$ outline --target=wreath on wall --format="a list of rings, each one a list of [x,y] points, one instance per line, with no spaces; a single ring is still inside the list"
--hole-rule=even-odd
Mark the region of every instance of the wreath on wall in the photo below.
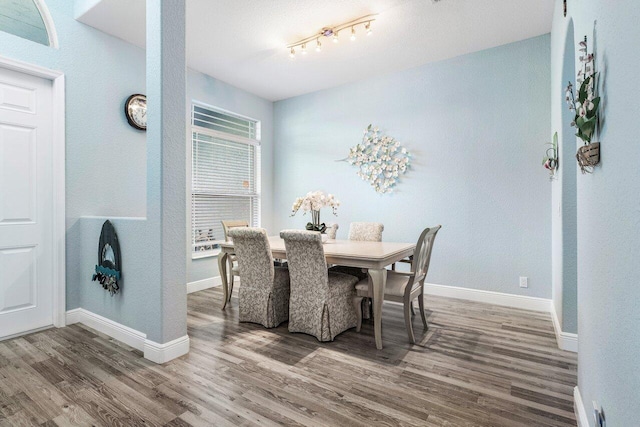
[[[110,221],[106,220],[103,225],[100,236],[98,248],[98,263],[95,267],[95,273],[92,278],[93,281],[98,281],[102,286],[106,290],[113,296],[120,291],[121,269],[121,259],[119,241],[115,229]]]

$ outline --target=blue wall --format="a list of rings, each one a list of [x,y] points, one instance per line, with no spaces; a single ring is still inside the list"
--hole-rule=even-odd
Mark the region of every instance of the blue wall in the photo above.
[[[601,143],[602,164],[590,175],[579,175],[577,189],[578,261],[578,285],[577,294],[579,346],[578,359],[578,384],[587,413],[591,413],[592,401],[597,401],[604,409],[608,426],[637,426],[640,415],[640,372],[637,367],[640,353],[640,311],[637,306],[640,299],[640,264],[635,257],[640,251],[640,193],[637,188],[640,181],[640,145],[637,140],[640,133],[640,107],[634,93],[640,62],[637,53],[640,47],[640,8],[636,0],[621,0],[613,3],[605,0],[568,0],[568,18],[562,17],[562,1],[557,0],[552,33],[552,90],[556,95],[566,83],[562,79],[563,49],[568,26],[573,22],[576,43],[587,34],[591,46],[595,46],[597,64],[595,68],[602,73],[599,81],[600,93],[603,97],[604,122],[598,139]],[[555,101],[552,105],[553,127],[560,128],[562,119],[561,106]]]
[[[68,0],[46,0],[57,30],[60,48],[54,49],[0,31],[0,55],[64,72],[66,77],[66,145],[67,309],[83,308],[150,335],[150,339],[157,339],[160,325],[156,324],[158,307],[149,300],[150,283],[159,279],[157,273],[148,268],[157,262],[148,247],[154,236],[147,236],[147,148],[146,133],[131,128],[124,117],[122,104],[131,93],[146,93],[146,63],[144,50],[73,20],[75,2]],[[187,101],[194,99],[262,120],[262,162],[263,198],[262,213],[263,223],[269,227],[271,222],[272,126],[272,103],[193,71],[188,71]],[[97,247],[100,228],[105,219],[112,220],[120,238],[125,279],[121,295],[112,298],[97,284],[90,280],[97,257]],[[211,258],[191,262],[191,254],[187,253],[189,281],[217,275],[216,258]]]
[[[443,224],[434,252],[428,282],[546,298],[551,298],[551,226],[550,209],[551,191],[547,172],[540,166],[546,143],[550,140],[550,37],[546,35],[520,42],[404,71],[282,101],[275,103],[275,169],[274,220],[277,228],[299,227],[309,219],[302,217],[288,217],[294,197],[316,189],[333,192],[342,202],[337,219],[324,212],[323,221],[334,221],[341,225],[337,235],[345,239],[350,221],[379,221],[385,224],[384,239],[391,241],[415,241],[424,226]],[[345,158],[350,147],[361,141],[363,129],[371,122],[405,145],[413,156],[413,166],[392,195],[379,195],[355,174],[355,167],[334,160]],[[529,276],[529,289],[518,288],[518,276]]]

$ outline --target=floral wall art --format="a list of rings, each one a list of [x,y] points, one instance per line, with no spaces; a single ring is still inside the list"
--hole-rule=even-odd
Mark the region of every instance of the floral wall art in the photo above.
[[[370,184],[378,194],[391,193],[402,175],[404,175],[410,166],[410,153],[393,137],[381,134],[380,130],[370,124],[365,130],[362,142],[351,148],[348,157],[343,160],[357,167],[357,175]]]

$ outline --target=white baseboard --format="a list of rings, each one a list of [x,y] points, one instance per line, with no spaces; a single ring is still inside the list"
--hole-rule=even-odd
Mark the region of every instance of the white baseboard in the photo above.
[[[461,299],[515,308],[544,312],[550,312],[552,304],[551,300],[542,298],[517,295],[482,290],[426,283],[425,284],[425,294],[430,295]]]
[[[562,330],[557,313],[555,309],[555,306],[552,302],[551,307],[551,315],[553,323],[556,336],[557,344],[560,349],[572,352],[578,352],[578,335],[574,333],[564,332]]]
[[[145,358],[156,363],[164,363],[188,353],[189,349],[189,339],[188,335],[166,343],[160,344],[147,339],[146,334],[128,327],[84,309],[78,308],[66,312],[66,324],[69,325],[77,323],[81,323],[93,329],[143,352]]]
[[[67,325],[77,323],[81,323],[104,334],[105,334],[138,350],[144,350],[144,345],[146,338],[146,334],[133,329],[81,308],[67,311],[66,318]]]
[[[574,410],[578,427],[589,427],[589,423],[587,415],[580,392],[577,385],[574,389]]]
[[[188,353],[190,346],[190,340],[187,334],[184,336],[164,344],[157,343],[150,340],[146,340],[144,346],[144,357],[153,362],[160,364],[165,363]]]
[[[221,277],[218,276],[213,277],[197,281],[187,283],[187,292],[188,294],[199,291],[222,285]]]

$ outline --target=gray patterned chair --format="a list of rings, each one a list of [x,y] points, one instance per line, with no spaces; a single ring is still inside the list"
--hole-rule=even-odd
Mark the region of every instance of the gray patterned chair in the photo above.
[[[237,264],[237,258],[235,253],[233,254],[229,254],[227,258],[228,285],[229,291],[228,296],[228,300],[224,302],[224,307],[230,301],[233,293],[234,281],[234,277],[239,275],[239,270]],[[223,228],[224,238],[226,242],[230,241],[229,231],[234,228],[239,227],[248,227],[249,225],[248,221],[244,220],[222,220],[221,223]]]
[[[320,341],[332,341],[337,335],[346,330],[355,327],[359,329],[361,321],[356,314],[357,310],[356,306],[360,304],[362,299],[356,296],[354,287],[358,278],[345,274],[328,271],[320,233],[303,230],[282,230],[280,236],[284,239],[288,262],[291,281],[289,320],[289,331],[309,334],[314,336]]]
[[[384,225],[380,223],[368,222],[351,222],[349,230],[348,239],[355,241],[369,241],[378,242],[382,241],[382,233],[384,229]],[[347,266],[341,266],[337,266],[331,267],[330,271],[353,275],[354,276],[361,280],[369,276],[366,270],[360,268]]]
[[[335,223],[332,223],[327,225],[326,233],[329,240],[335,240],[337,235],[337,230],[339,229],[339,225]]]
[[[348,237],[349,240],[358,241],[371,241],[378,242],[382,241],[382,233],[384,230],[384,225],[380,223],[368,222],[351,222]]]
[[[386,300],[403,303],[404,307],[404,311],[405,323],[410,342],[414,345],[415,341],[412,326],[412,316],[413,302],[417,297],[424,329],[428,328],[427,322],[424,310],[424,284],[429,268],[431,255],[435,238],[441,226],[439,225],[435,227],[427,228],[421,233],[414,252],[412,266],[414,267],[411,272],[404,272],[388,271],[384,299]],[[356,291],[359,296],[366,297],[370,295],[371,285],[369,279],[363,279],[356,286]]]
[[[266,231],[260,228],[238,227],[229,230],[229,235],[233,240],[239,268],[240,278],[239,303],[239,322],[249,322],[261,324],[267,328],[272,328],[287,320],[289,316],[289,296],[290,288],[289,273],[287,269],[282,267],[274,267],[271,251]]]

